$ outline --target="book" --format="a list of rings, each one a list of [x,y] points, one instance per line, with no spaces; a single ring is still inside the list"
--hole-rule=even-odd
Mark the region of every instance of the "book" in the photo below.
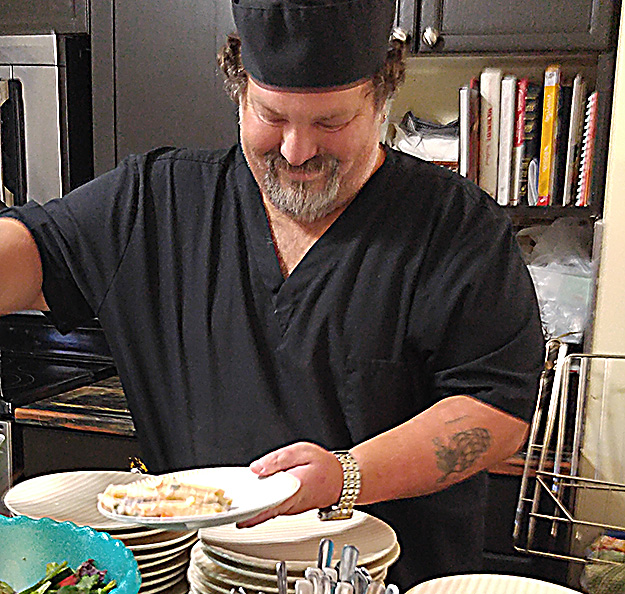
[[[552,203],[554,187],[555,157],[556,153],[555,148],[557,128],[557,110],[560,87],[561,69],[559,65],[553,64],[546,68],[544,78],[542,119],[538,185],[538,206],[547,206]]]
[[[589,96],[587,102],[582,144],[581,157],[575,206],[587,206],[590,200],[591,178],[594,156],[595,142],[597,122],[598,104],[598,91],[593,91]]]
[[[542,85],[534,82],[529,82],[527,89],[525,100],[523,155],[521,166],[521,175],[519,193],[519,204],[535,206],[537,202],[537,176],[540,151],[542,108]]]
[[[479,79],[475,77],[459,89],[459,173],[478,184],[479,156],[479,128],[480,124],[479,113],[480,108]]]
[[[512,207],[520,204],[521,196],[521,188],[522,166],[524,154],[525,126],[525,119],[526,99],[529,82],[528,78],[521,78],[517,83],[516,89],[515,110],[514,139],[512,154],[512,185],[509,203]]]
[[[485,68],[480,75],[480,148],[479,171],[479,186],[496,199],[499,137],[499,124],[500,102],[501,82],[503,74],[500,68]]]
[[[564,205],[563,195],[566,163],[572,99],[572,85],[561,84],[558,102],[555,149],[554,170],[553,197],[551,203],[555,205]]]
[[[566,156],[566,163],[562,199],[562,204],[566,206],[575,203],[577,175],[579,168],[581,152],[581,145],[585,116],[586,94],[586,83],[581,74],[577,74],[574,78],[572,92],[571,109],[568,138]]]
[[[496,197],[498,204],[505,206],[509,205],[512,181],[511,175],[512,165],[512,152],[514,141],[515,119],[516,85],[517,76],[508,74],[504,76],[501,82],[500,111],[499,152],[498,156],[497,191]]]

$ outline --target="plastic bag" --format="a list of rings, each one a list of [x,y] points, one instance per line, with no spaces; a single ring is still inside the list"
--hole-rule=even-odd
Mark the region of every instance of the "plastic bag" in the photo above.
[[[590,317],[594,272],[590,255],[591,251],[592,230],[587,223],[578,219],[569,217],[556,220],[550,226],[539,226],[523,229],[517,235],[521,247],[525,249],[525,260],[533,280],[538,298],[543,328],[546,338],[561,337],[564,342],[580,344]]]

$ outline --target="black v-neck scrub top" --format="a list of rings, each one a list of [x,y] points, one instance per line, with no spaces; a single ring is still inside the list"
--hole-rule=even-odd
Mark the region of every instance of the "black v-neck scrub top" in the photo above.
[[[331,449],[344,449],[401,423],[448,395],[468,394],[527,420],[530,414],[543,358],[543,339],[533,286],[518,249],[511,224],[496,203],[474,185],[447,170],[389,149],[384,163],[339,218],[313,246],[286,280],[281,274],[259,190],[238,146],[219,152],[166,149],[128,158],[114,170],[63,197],[40,206],[34,203],[3,213],[21,219],[32,232],[42,256],[45,298],[58,327],[65,332],[84,319],[97,315],[109,342],[136,425],[146,463],[152,472],[211,465],[244,465],[264,453],[293,441],[310,440]],[[435,495],[372,506],[373,512],[393,524],[404,552],[388,578],[404,588],[433,575],[479,570],[485,505],[485,476],[480,475]]]

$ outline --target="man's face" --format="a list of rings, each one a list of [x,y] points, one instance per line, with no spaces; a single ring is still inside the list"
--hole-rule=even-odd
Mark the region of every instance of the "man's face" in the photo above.
[[[381,115],[375,108],[370,83],[365,83],[346,89],[322,92],[293,92],[262,87],[250,79],[240,106],[241,141],[245,156],[264,197],[281,211],[301,222],[312,222],[320,219],[351,200],[374,171],[380,153],[379,142]]]

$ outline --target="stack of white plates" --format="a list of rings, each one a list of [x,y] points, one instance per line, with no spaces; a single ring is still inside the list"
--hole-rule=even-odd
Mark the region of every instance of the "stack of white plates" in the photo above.
[[[383,581],[389,567],[398,557],[400,551],[395,532],[384,522],[370,515],[356,511],[351,520],[323,522],[318,519],[315,510],[298,515],[278,517],[252,528],[238,529],[232,525],[204,528],[199,531],[200,540],[192,547],[190,564],[187,576],[191,594],[228,594],[232,588],[243,587],[249,594],[259,592],[278,594],[276,563],[281,560],[286,562],[289,591],[294,591],[294,584],[297,579],[303,579],[307,567],[316,566],[320,539],[329,538],[334,542],[333,566],[337,563],[344,545],[353,545],[359,549],[358,566],[367,569],[373,579]]]
[[[196,531],[169,531],[122,523],[104,517],[97,511],[97,496],[110,484],[126,484],[141,479],[142,475],[129,472],[107,471],[77,471],[46,475],[27,480],[18,484],[7,492],[3,502],[12,513],[36,518],[49,517],[59,521],[70,521],[80,526],[87,526],[104,531],[121,540],[134,553],[143,579],[139,594],[155,594],[166,590],[168,594],[182,594],[187,592],[188,586],[185,578],[189,563],[191,549],[198,540]]]

